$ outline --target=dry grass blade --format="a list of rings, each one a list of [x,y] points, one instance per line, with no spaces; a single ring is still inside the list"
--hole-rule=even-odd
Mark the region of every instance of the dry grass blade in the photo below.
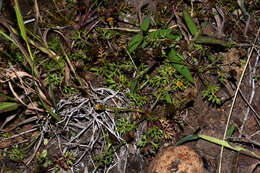
[[[41,18],[39,8],[37,0],[34,0],[35,12],[36,23],[37,23],[38,25],[39,21],[40,16]]]
[[[185,33],[188,33],[188,30],[184,24],[183,24],[181,19],[174,8],[173,6],[173,12],[177,20],[177,23],[179,28],[181,32],[188,44],[190,44],[190,40],[192,39],[189,39],[188,35]]]
[[[67,64],[65,66],[65,70],[64,68],[65,72],[65,84],[67,84],[68,86],[70,79],[70,70]]]
[[[14,90],[12,85],[11,82],[8,82],[9,87],[11,91],[14,96],[22,105],[27,106],[23,101]]]
[[[214,15],[215,20],[217,24],[217,33],[218,37],[223,37],[224,35],[223,30],[225,19],[224,13],[223,12],[221,8],[217,7],[215,8],[217,9],[213,8],[212,11]]]
[[[110,28],[102,28],[100,29],[109,30],[114,30],[121,31],[130,32],[137,33],[141,31],[140,29],[125,28],[119,28],[114,27]],[[148,29],[147,33],[148,32],[152,32],[160,30],[158,29]],[[179,26],[177,25],[173,25],[168,27],[169,28],[172,28],[170,29],[176,28]]]
[[[39,119],[39,117],[38,116],[34,116],[34,117],[29,118],[23,121],[11,128],[7,130],[1,130],[4,132],[8,132],[13,130],[20,126],[22,126],[22,125],[30,123],[35,121]]]
[[[50,28],[47,28],[43,33],[43,41],[46,48],[50,47],[48,46],[47,37],[48,33],[50,30]]]
[[[7,123],[8,123],[14,119],[17,115],[17,113],[16,113],[12,115],[7,117],[3,124],[1,125],[0,130],[1,132],[3,130]]]
[[[7,140],[9,140],[20,136],[23,135],[30,133],[31,133],[38,130],[38,128],[33,128],[35,129],[31,129],[27,131],[17,134],[7,138],[2,139],[0,142]]]
[[[46,112],[42,109],[38,108],[35,106],[28,105],[23,102],[25,101],[22,101],[22,100],[14,90],[12,85],[10,81],[9,83],[8,81],[9,87],[12,93],[19,102],[23,105],[27,107],[27,109],[28,109],[41,112]]]
[[[44,133],[42,132],[40,136],[40,139],[36,146],[35,146],[33,154],[25,161],[26,165],[29,165],[33,159],[36,155],[36,154],[38,151],[42,143],[44,137]]]
[[[36,87],[38,87],[38,90],[41,97],[44,101],[50,105],[51,104],[41,90],[38,86],[37,84],[39,82],[34,77],[27,73],[23,71],[12,71],[8,70],[9,72],[7,77],[11,80],[18,78],[21,84],[22,89],[28,94],[28,90],[29,91],[35,94],[37,92],[34,89],[30,88],[24,86],[25,83],[22,78],[25,77],[29,78],[35,81],[36,85]],[[36,108],[36,106],[27,105],[24,103],[16,93],[13,88],[10,81],[8,81],[9,86],[11,90],[14,95],[19,101],[21,103],[29,109],[34,110],[40,111],[41,112],[45,112],[42,109]]]
[[[62,48],[63,53],[65,56],[65,58],[70,68],[70,69],[74,75],[74,76],[79,84],[81,85],[79,86],[83,86],[81,81],[74,68],[65,50],[64,51],[64,47],[60,44],[61,50]]]
[[[244,31],[244,35],[248,34],[247,33],[250,22],[251,17],[249,13],[247,12],[245,7],[244,0],[237,0],[237,2],[242,11],[244,15],[248,17],[247,19],[246,26]]]

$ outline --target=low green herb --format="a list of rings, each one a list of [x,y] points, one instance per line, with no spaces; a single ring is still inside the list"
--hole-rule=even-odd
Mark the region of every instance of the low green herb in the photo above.
[[[221,105],[221,101],[220,99],[217,95],[218,89],[219,91],[219,86],[212,84],[210,84],[208,85],[206,90],[202,91],[202,94],[203,98],[207,99],[210,103],[219,105],[220,103]]]
[[[149,129],[145,135],[142,135],[141,139],[138,143],[137,146],[141,148],[141,150],[145,150],[145,148],[151,146],[151,149],[148,150],[148,154],[155,154],[157,151],[159,147],[159,142],[161,138],[162,140],[163,136],[163,132],[159,127],[155,126],[152,127],[154,128]]]

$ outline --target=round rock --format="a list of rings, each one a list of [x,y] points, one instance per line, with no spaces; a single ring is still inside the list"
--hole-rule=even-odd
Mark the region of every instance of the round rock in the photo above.
[[[170,146],[166,148],[165,148],[156,155],[156,156],[150,164],[147,170],[147,173],[202,173],[204,172],[203,163],[201,159],[198,154],[188,147],[186,146]]]

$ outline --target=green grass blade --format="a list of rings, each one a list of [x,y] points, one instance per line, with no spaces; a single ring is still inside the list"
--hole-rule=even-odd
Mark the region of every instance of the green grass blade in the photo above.
[[[215,45],[226,46],[226,45],[225,41],[218,39],[217,39],[213,37],[202,36],[198,36],[195,41],[195,43],[200,44],[211,45]]]
[[[236,151],[239,152],[240,152],[249,156],[253,156],[252,157],[260,159],[260,155],[258,155],[255,153],[240,146],[234,146],[230,145],[227,141],[221,140],[210,136],[199,134],[198,135],[199,139],[200,138],[208,141],[222,146]]]
[[[170,95],[169,92],[166,92],[166,94],[165,98],[167,103],[172,103],[172,100]]]
[[[19,7],[18,0],[14,0],[14,7],[17,19],[18,24],[21,34],[22,38],[25,40],[27,48],[27,52],[28,50],[30,60],[26,60],[29,62],[27,63],[30,63],[32,71],[33,71],[34,75],[38,78],[39,78],[39,74],[33,62],[34,62],[34,57],[31,51],[31,50],[27,37],[26,30],[24,24],[23,18]]]
[[[148,31],[149,26],[151,18],[151,16],[149,15],[147,16],[146,17],[143,21],[140,27],[141,30],[146,32],[147,31]]]
[[[18,46],[14,39],[13,39],[9,36],[2,30],[0,28],[0,35],[3,35],[4,38],[10,41],[15,45],[18,47]]]
[[[234,124],[232,124],[232,125],[228,130],[226,136],[226,138],[230,138],[235,130],[235,128],[236,128]]]
[[[14,102],[18,102],[18,100],[16,98],[8,96],[9,95],[1,94],[0,92],[0,99],[1,97],[5,100],[2,101],[8,101],[6,100]]]
[[[134,94],[137,84],[138,80],[135,80],[131,82],[130,93],[130,94]]]
[[[21,34],[24,40],[27,42],[27,37],[25,28],[23,20],[19,6],[18,1],[19,0],[14,0],[14,7],[16,15],[19,28],[21,32]]]
[[[0,113],[11,111],[15,110],[21,105],[19,103],[13,102],[0,102]]]
[[[175,145],[180,145],[186,142],[191,141],[198,139],[198,136],[193,134],[186,136],[181,139],[177,142],[176,141]]]
[[[193,36],[197,35],[199,31],[198,30],[195,23],[187,11],[187,10],[184,9],[183,13],[184,17],[184,19],[187,25],[190,32]]]

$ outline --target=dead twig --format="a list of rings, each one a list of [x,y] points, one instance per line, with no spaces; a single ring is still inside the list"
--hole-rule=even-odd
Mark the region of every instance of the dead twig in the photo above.
[[[137,33],[142,31],[139,29],[124,28],[118,28],[114,27],[112,28],[102,28],[100,29],[109,30],[115,30],[128,32],[132,32]],[[172,29],[178,27],[179,27],[179,25],[174,25],[167,27]],[[146,32],[152,32],[157,31],[160,29],[150,29]]]

